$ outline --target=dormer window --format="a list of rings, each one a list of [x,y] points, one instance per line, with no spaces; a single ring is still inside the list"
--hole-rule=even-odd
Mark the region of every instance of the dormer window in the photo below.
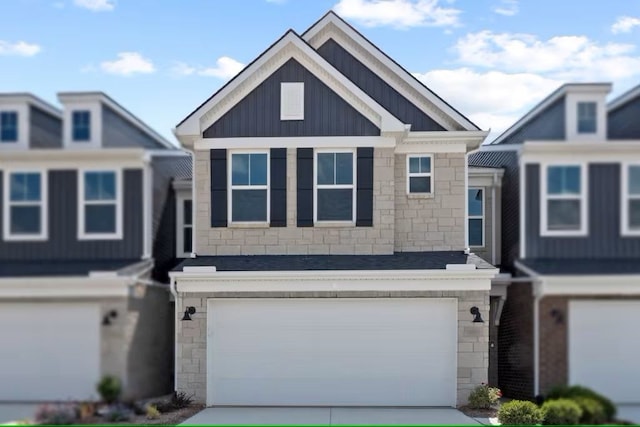
[[[72,136],[74,142],[88,142],[91,138],[90,127],[91,115],[90,111],[82,110],[84,111],[74,111],[72,117]]]
[[[577,107],[577,132],[581,134],[587,134],[596,133],[597,129],[597,106],[596,102],[578,102]]]
[[[18,116],[17,112],[13,111],[6,111],[4,112],[0,112],[0,143],[18,142]]]

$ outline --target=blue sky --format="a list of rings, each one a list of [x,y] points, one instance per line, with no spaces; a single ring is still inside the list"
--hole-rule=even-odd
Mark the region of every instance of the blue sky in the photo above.
[[[495,136],[564,81],[604,81],[614,83],[612,97],[640,83],[640,0],[577,1],[559,0],[127,0],[4,0],[0,22],[0,92],[31,92],[57,105],[56,92],[82,90],[103,90],[169,139],[174,140],[170,129],[289,28],[301,33],[332,8],[378,46],[464,114]]]

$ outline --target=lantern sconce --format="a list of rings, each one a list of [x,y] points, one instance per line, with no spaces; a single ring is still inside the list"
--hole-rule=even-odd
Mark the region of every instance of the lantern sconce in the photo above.
[[[480,311],[477,306],[473,306],[470,310],[470,313],[474,316],[473,323],[484,323],[484,321],[481,316]]]
[[[183,317],[181,320],[184,321],[190,321],[192,320],[191,315],[195,314],[196,312],[196,308],[192,306],[188,306],[190,307],[186,307]]]
[[[112,324],[111,319],[113,319],[117,318],[118,313],[116,310],[112,310],[110,311],[104,315],[102,321],[102,325],[103,325],[107,326]]]

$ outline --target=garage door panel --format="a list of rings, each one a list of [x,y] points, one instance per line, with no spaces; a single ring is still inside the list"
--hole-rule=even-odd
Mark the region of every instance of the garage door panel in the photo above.
[[[209,404],[233,405],[455,405],[457,311],[455,300],[403,299],[262,299],[258,300],[209,300]]]
[[[569,378],[571,383],[588,386],[607,396],[617,403],[640,403],[640,365],[637,358],[640,353],[640,337],[635,326],[635,321],[640,313],[640,301],[604,300],[590,301],[570,301],[569,340]]]

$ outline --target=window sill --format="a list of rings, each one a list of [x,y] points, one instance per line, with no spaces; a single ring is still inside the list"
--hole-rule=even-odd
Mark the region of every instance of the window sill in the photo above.
[[[48,236],[46,235],[5,235],[3,240],[7,242],[27,242],[48,241]]]
[[[549,237],[553,238],[558,237],[562,238],[563,237],[571,238],[582,237],[589,237],[588,232],[582,231],[542,231],[540,234],[541,237]]]
[[[122,240],[124,236],[120,235],[115,235],[111,234],[109,235],[103,234],[105,235],[99,234],[87,234],[79,236],[78,235],[78,240],[82,241],[99,240]]]
[[[270,224],[267,222],[232,222],[227,225],[227,228],[235,228],[240,229],[244,228],[259,229],[263,229],[270,228]]]
[[[407,196],[408,199],[432,199],[435,197],[433,193],[408,193]]]
[[[356,226],[355,222],[351,221],[318,221],[314,223],[314,227],[321,228],[351,228]]]

